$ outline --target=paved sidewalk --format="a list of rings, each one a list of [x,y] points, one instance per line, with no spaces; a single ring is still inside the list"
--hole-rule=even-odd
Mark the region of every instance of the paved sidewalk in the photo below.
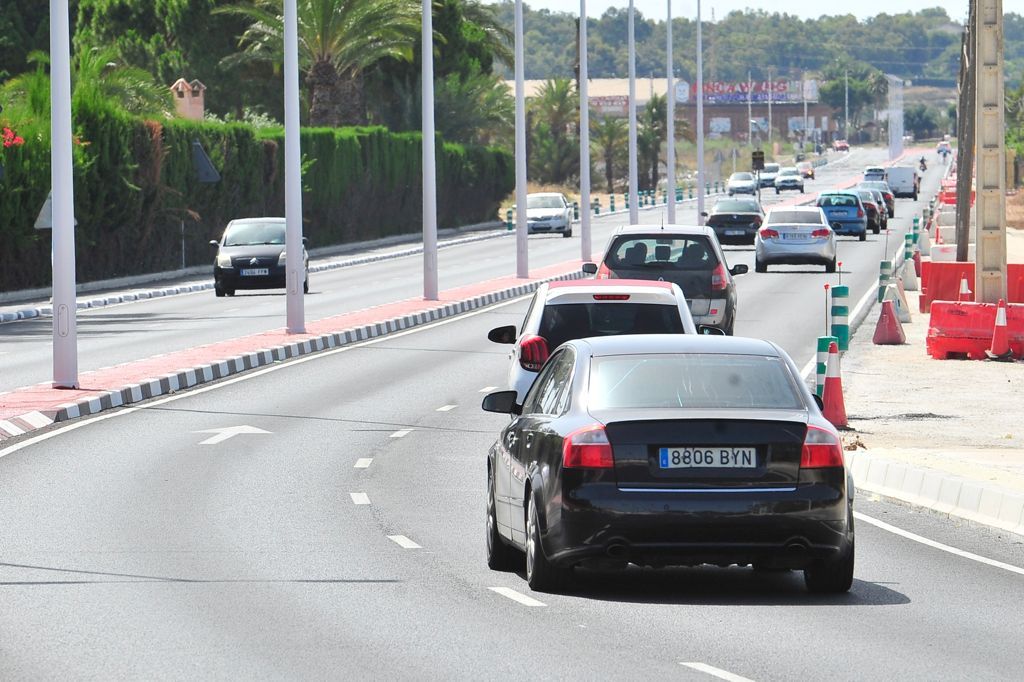
[[[875,304],[862,327],[856,331],[842,362],[844,397],[852,430],[844,435],[858,488],[944,513],[1024,535],[1024,421],[1021,417],[1021,397],[1024,386],[1024,361],[1007,363],[963,360],[935,360],[926,354],[925,343],[930,316],[918,312],[918,293],[907,292],[913,322],[902,325],[908,342],[901,346],[875,346],[871,340],[881,308]],[[1024,262],[1024,234],[1009,235],[1010,262]]]

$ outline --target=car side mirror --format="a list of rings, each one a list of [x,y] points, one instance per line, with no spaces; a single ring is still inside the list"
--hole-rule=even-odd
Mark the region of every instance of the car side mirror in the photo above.
[[[214,246],[219,246],[219,242],[216,240],[210,240],[209,243],[209,245]]]
[[[812,393],[813,399],[819,410],[824,410],[824,405],[822,397],[816,394],[817,393]]]
[[[702,211],[700,215],[704,218],[708,218],[709,216],[708,212],[706,211]]]
[[[515,390],[508,390],[490,393],[484,397],[481,406],[484,411],[505,414],[510,414],[517,415],[521,414],[522,406],[516,403],[517,393]]]
[[[697,333],[701,335],[726,335],[726,333],[720,328],[709,325],[702,324],[697,326]]]
[[[582,266],[582,271],[586,274],[596,274],[598,270],[598,267],[596,263],[589,262],[585,262]]]
[[[744,264],[738,264],[729,269],[730,274],[735,276],[740,275],[747,274],[749,270],[748,265]]]
[[[308,243],[308,237],[304,236],[302,238],[302,242],[304,245]]]
[[[516,327],[512,324],[507,326],[498,327],[488,331],[488,340],[501,344],[514,344],[516,339],[517,331]]]

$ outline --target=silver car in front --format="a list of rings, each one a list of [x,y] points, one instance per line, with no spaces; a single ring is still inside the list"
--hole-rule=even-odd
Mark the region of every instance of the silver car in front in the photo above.
[[[836,271],[836,237],[823,211],[817,206],[794,206],[770,209],[755,238],[755,272],[766,273],[768,264],[809,264],[824,265],[826,272],[831,273]]]

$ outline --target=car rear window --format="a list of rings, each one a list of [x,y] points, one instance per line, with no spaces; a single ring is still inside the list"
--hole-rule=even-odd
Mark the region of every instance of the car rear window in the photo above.
[[[851,207],[856,206],[858,202],[857,198],[850,195],[826,195],[828,196],[823,196],[818,199],[817,205],[821,207]]]
[[[229,226],[224,235],[224,246],[231,246],[276,244],[285,245],[285,225],[281,223],[253,222],[254,223],[241,222]]]
[[[546,306],[542,315],[539,332],[552,350],[568,340],[597,336],[640,334],[685,333],[677,305],[663,304],[615,302],[596,303],[566,303]]]
[[[697,236],[660,237],[653,235],[633,235],[619,237],[613,244],[606,259],[606,265],[617,273],[622,272],[666,269],[685,271],[714,269],[718,264],[717,256],[705,237]]]
[[[758,212],[758,203],[750,200],[721,200],[715,204],[713,212]]]
[[[596,357],[592,359],[589,393],[589,409],[639,409],[662,408],[725,409],[804,409],[803,400],[784,361],[778,357],[753,355],[693,353],[689,354],[638,355]]]
[[[766,220],[766,224],[791,224],[795,223],[800,224],[820,224],[822,221],[820,212],[816,211],[794,211],[778,210],[770,212]]]

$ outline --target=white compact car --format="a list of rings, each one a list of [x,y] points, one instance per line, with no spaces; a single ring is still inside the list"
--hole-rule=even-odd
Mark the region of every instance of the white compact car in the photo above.
[[[573,207],[562,193],[533,193],[527,195],[527,222],[529,234],[540,233],[561,233],[564,238],[572,237]]]
[[[568,340],[611,335],[665,333],[698,334],[687,303],[679,286],[670,282],[616,279],[555,282],[542,285],[536,290],[520,329],[513,325],[498,327],[489,331],[488,338],[493,342],[512,345],[507,387],[517,391],[518,401],[523,399],[549,354]],[[719,333],[705,328],[705,333]]]

